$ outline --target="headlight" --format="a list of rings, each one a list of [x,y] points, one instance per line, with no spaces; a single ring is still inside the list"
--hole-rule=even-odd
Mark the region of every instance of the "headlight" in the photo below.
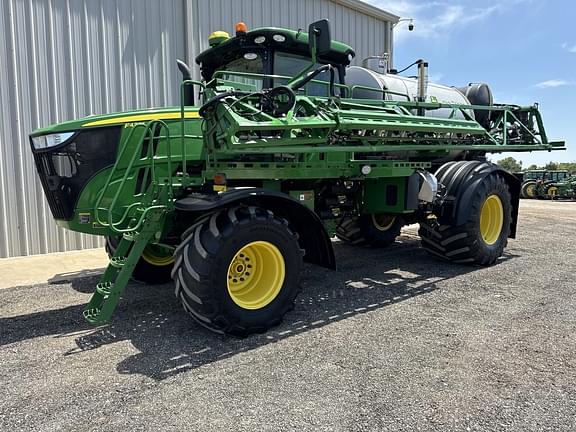
[[[34,137],[32,139],[33,145],[36,150],[40,150],[60,145],[66,141],[74,135],[74,132],[67,132],[65,133],[59,133]]]

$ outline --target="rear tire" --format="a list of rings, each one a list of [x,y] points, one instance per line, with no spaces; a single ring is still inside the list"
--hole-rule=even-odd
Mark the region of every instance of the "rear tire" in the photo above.
[[[146,247],[141,257],[133,271],[131,278],[136,281],[153,285],[166,283],[171,280],[171,273],[174,263],[174,258],[170,255],[165,255],[158,253],[154,246],[151,245]],[[105,249],[110,259],[113,256],[120,241],[120,237],[107,236],[106,238]]]
[[[458,263],[473,263],[483,265],[491,265],[502,255],[511,229],[512,211],[511,197],[506,181],[499,174],[490,174],[478,184],[470,202],[470,210],[468,220],[463,224],[456,226],[438,224],[435,218],[420,224],[419,234],[422,240],[422,245],[427,251],[436,256],[446,260]]]
[[[295,299],[300,289],[299,282],[303,252],[300,248],[297,237],[289,228],[286,220],[278,218],[270,211],[257,207],[236,207],[225,209],[203,218],[183,234],[184,239],[175,252],[176,262],[172,276],[175,282],[175,294],[181,301],[186,311],[200,324],[217,333],[226,333],[242,337],[255,333],[261,333],[279,324],[286,313],[293,308]]]
[[[400,234],[401,229],[404,223],[401,217],[396,215],[378,214],[365,214],[360,216],[346,217],[341,220],[336,230],[336,236],[341,240],[350,244],[357,245],[366,245],[374,247],[385,247],[393,243]]]
[[[543,190],[544,198],[549,199],[553,199],[557,196],[558,189],[554,182],[552,181],[545,183],[543,186]]]
[[[532,199],[536,198],[538,194],[537,191],[537,182],[534,180],[528,180],[524,182],[523,182],[521,187],[521,191],[520,193],[522,198],[531,199]]]

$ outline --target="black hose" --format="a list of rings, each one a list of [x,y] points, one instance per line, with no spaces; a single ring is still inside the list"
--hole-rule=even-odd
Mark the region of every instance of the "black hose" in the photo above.
[[[263,97],[261,101],[263,111],[275,117],[279,117],[289,112],[294,106],[296,102],[296,97],[294,91],[290,88],[286,86],[279,86],[263,92]]]
[[[334,68],[331,64],[326,64],[316,69],[301,80],[294,83],[289,87],[293,90],[297,90],[307,84],[317,76],[321,73],[330,70],[330,95],[334,97],[334,89],[335,75]]]
[[[419,64],[423,62],[423,59],[419,59],[409,65],[403,69],[401,70],[396,72],[396,74],[400,74],[400,73],[404,72],[413,66]]]
[[[204,104],[200,107],[199,111],[199,115],[204,118],[205,118],[209,111],[213,109],[219,101],[231,96],[237,97],[238,96],[247,96],[258,93],[235,91],[228,91],[223,93],[222,93],[215,96],[210,99]]]

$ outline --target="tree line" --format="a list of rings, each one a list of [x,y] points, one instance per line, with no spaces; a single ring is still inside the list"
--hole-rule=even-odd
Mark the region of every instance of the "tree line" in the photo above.
[[[557,162],[551,161],[544,165],[540,166],[532,164],[524,168],[521,160],[517,160],[513,157],[506,157],[496,162],[500,167],[507,170],[511,172],[517,172],[529,170],[543,169],[548,170],[565,170],[572,174],[576,174],[576,161],[570,162]]]

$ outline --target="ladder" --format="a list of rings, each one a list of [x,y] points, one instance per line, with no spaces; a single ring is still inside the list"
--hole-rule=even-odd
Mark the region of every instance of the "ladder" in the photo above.
[[[89,302],[83,311],[84,319],[93,324],[99,324],[107,322],[113,313],[121,297],[144,250],[148,244],[155,236],[162,226],[165,214],[164,209],[155,209],[150,211],[144,220],[139,231],[124,233],[118,246],[98,284]]]
[[[83,310],[84,319],[93,324],[106,323],[112,315],[146,246],[159,238],[163,228],[165,216],[173,207],[173,192],[174,184],[171,165],[170,138],[166,124],[161,121],[153,121],[143,125],[137,125],[131,132],[126,141],[130,139],[139,127],[144,128],[142,135],[132,154],[126,155],[130,158],[127,166],[119,167],[126,151],[126,146],[121,151],[105,185],[95,205],[95,213],[97,222],[119,235],[121,239],[89,302]],[[133,197],[133,202],[126,203],[120,198],[137,159],[144,161],[149,165],[152,179],[149,189],[143,197]],[[153,146],[149,144],[146,158],[139,157],[144,141],[153,139],[156,128],[165,130],[167,156],[160,158],[152,150]],[[101,204],[110,187],[112,180],[121,176],[121,181],[110,204],[104,208]],[[168,166],[168,179],[164,183],[155,177],[155,166],[160,160]],[[113,215],[119,213],[115,210],[122,205],[125,209],[120,218],[114,219]],[[98,216],[102,211],[108,216],[102,219]]]

